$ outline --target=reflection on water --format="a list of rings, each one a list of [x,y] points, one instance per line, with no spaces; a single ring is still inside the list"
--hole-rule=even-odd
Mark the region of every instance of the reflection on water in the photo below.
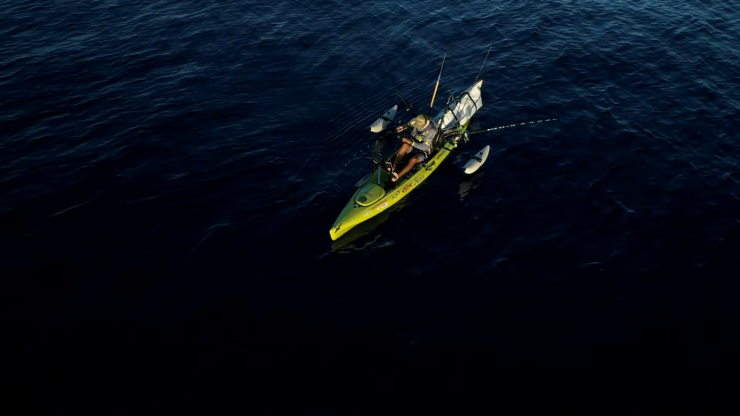
[[[478,188],[480,184],[481,179],[483,175],[484,170],[479,170],[471,175],[465,175],[464,180],[460,183],[459,188],[460,201],[463,201],[468,194],[473,190]]]

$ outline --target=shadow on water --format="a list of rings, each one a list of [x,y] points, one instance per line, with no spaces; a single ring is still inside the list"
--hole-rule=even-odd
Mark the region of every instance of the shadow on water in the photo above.
[[[332,243],[331,249],[334,252],[346,254],[350,251],[355,251],[362,250],[371,246],[375,246],[379,245],[379,241],[382,234],[376,232],[385,222],[389,220],[390,216],[403,208],[413,198],[421,198],[421,195],[411,195],[404,199],[387,210],[365,222],[360,224]],[[459,191],[460,201],[462,201],[480,186],[482,178],[484,174],[484,170],[482,169],[471,175],[467,175],[461,172],[460,163],[455,163],[451,161],[440,166],[441,175],[446,175],[451,178],[456,175],[460,175]],[[442,184],[437,184],[437,186],[445,186]]]
[[[460,201],[462,201],[469,195],[471,191],[475,190],[480,184],[481,178],[483,175],[484,170],[480,170],[470,175],[464,175],[462,180],[459,185],[459,189]]]

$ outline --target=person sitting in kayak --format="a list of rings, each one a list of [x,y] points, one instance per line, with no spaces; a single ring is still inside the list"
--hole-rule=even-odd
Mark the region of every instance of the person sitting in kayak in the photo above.
[[[388,168],[391,175],[391,181],[395,182],[399,177],[404,175],[410,171],[417,163],[422,163],[428,156],[431,151],[432,142],[436,133],[436,127],[433,121],[429,120],[427,116],[423,115],[419,115],[404,126],[399,126],[396,131],[400,133],[406,129],[413,127],[411,138],[403,137],[403,144],[401,148],[398,152],[392,165]],[[400,160],[410,152],[410,159],[401,172],[396,173],[395,168]]]

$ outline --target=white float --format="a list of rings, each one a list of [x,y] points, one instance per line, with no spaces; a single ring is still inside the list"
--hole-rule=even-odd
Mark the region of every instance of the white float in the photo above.
[[[464,167],[465,174],[471,174],[478,170],[485,162],[488,156],[490,150],[490,146],[486,145],[483,149],[476,154],[475,157],[468,161]]]
[[[370,131],[374,133],[378,133],[384,130],[391,122],[387,120],[394,120],[397,113],[398,106],[394,104],[394,106],[374,122],[370,127]]]

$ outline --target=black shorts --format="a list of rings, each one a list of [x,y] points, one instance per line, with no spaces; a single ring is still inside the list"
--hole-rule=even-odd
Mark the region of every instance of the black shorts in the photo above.
[[[424,162],[427,158],[428,157],[427,153],[423,151],[413,147],[409,153],[409,160],[412,158],[417,157],[415,158],[419,159],[419,163],[420,163]]]

